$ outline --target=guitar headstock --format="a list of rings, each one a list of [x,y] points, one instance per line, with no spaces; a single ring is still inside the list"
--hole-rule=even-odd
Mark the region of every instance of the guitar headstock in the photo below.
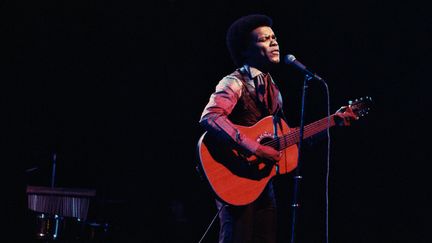
[[[368,96],[357,99],[353,101],[350,100],[348,103],[349,106],[353,112],[357,117],[362,117],[368,114],[369,111],[372,104],[372,98]]]

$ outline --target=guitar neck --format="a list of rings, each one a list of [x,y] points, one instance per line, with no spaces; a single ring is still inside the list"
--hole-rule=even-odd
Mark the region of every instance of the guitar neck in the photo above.
[[[334,115],[329,116],[331,117],[326,117],[305,126],[304,128],[303,139],[309,138],[310,137],[335,125],[334,116]],[[282,150],[286,148],[299,142],[300,140],[300,130],[301,129],[297,128],[292,130],[288,133],[278,137],[279,142],[278,145],[280,147],[275,149]]]

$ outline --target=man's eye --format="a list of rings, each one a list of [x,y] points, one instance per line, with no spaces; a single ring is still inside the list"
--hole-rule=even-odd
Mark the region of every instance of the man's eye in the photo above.
[[[268,40],[270,38],[268,37],[262,37],[258,38],[259,43],[260,42],[264,42]]]

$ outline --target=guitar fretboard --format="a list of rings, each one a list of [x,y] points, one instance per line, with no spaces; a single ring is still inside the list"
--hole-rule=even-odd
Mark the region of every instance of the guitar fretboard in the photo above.
[[[269,145],[280,151],[286,148],[299,142],[300,140],[300,130],[301,129],[297,128],[292,130],[288,133],[278,137],[274,140],[269,142],[267,145]],[[310,137],[335,125],[334,115],[329,116],[331,117],[326,117],[305,126],[304,128],[303,139],[309,138]]]

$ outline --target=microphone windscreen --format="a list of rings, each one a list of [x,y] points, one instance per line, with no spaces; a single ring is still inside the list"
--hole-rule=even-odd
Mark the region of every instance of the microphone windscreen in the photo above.
[[[296,60],[295,56],[291,54],[289,54],[284,57],[284,61],[286,64],[290,64]]]

